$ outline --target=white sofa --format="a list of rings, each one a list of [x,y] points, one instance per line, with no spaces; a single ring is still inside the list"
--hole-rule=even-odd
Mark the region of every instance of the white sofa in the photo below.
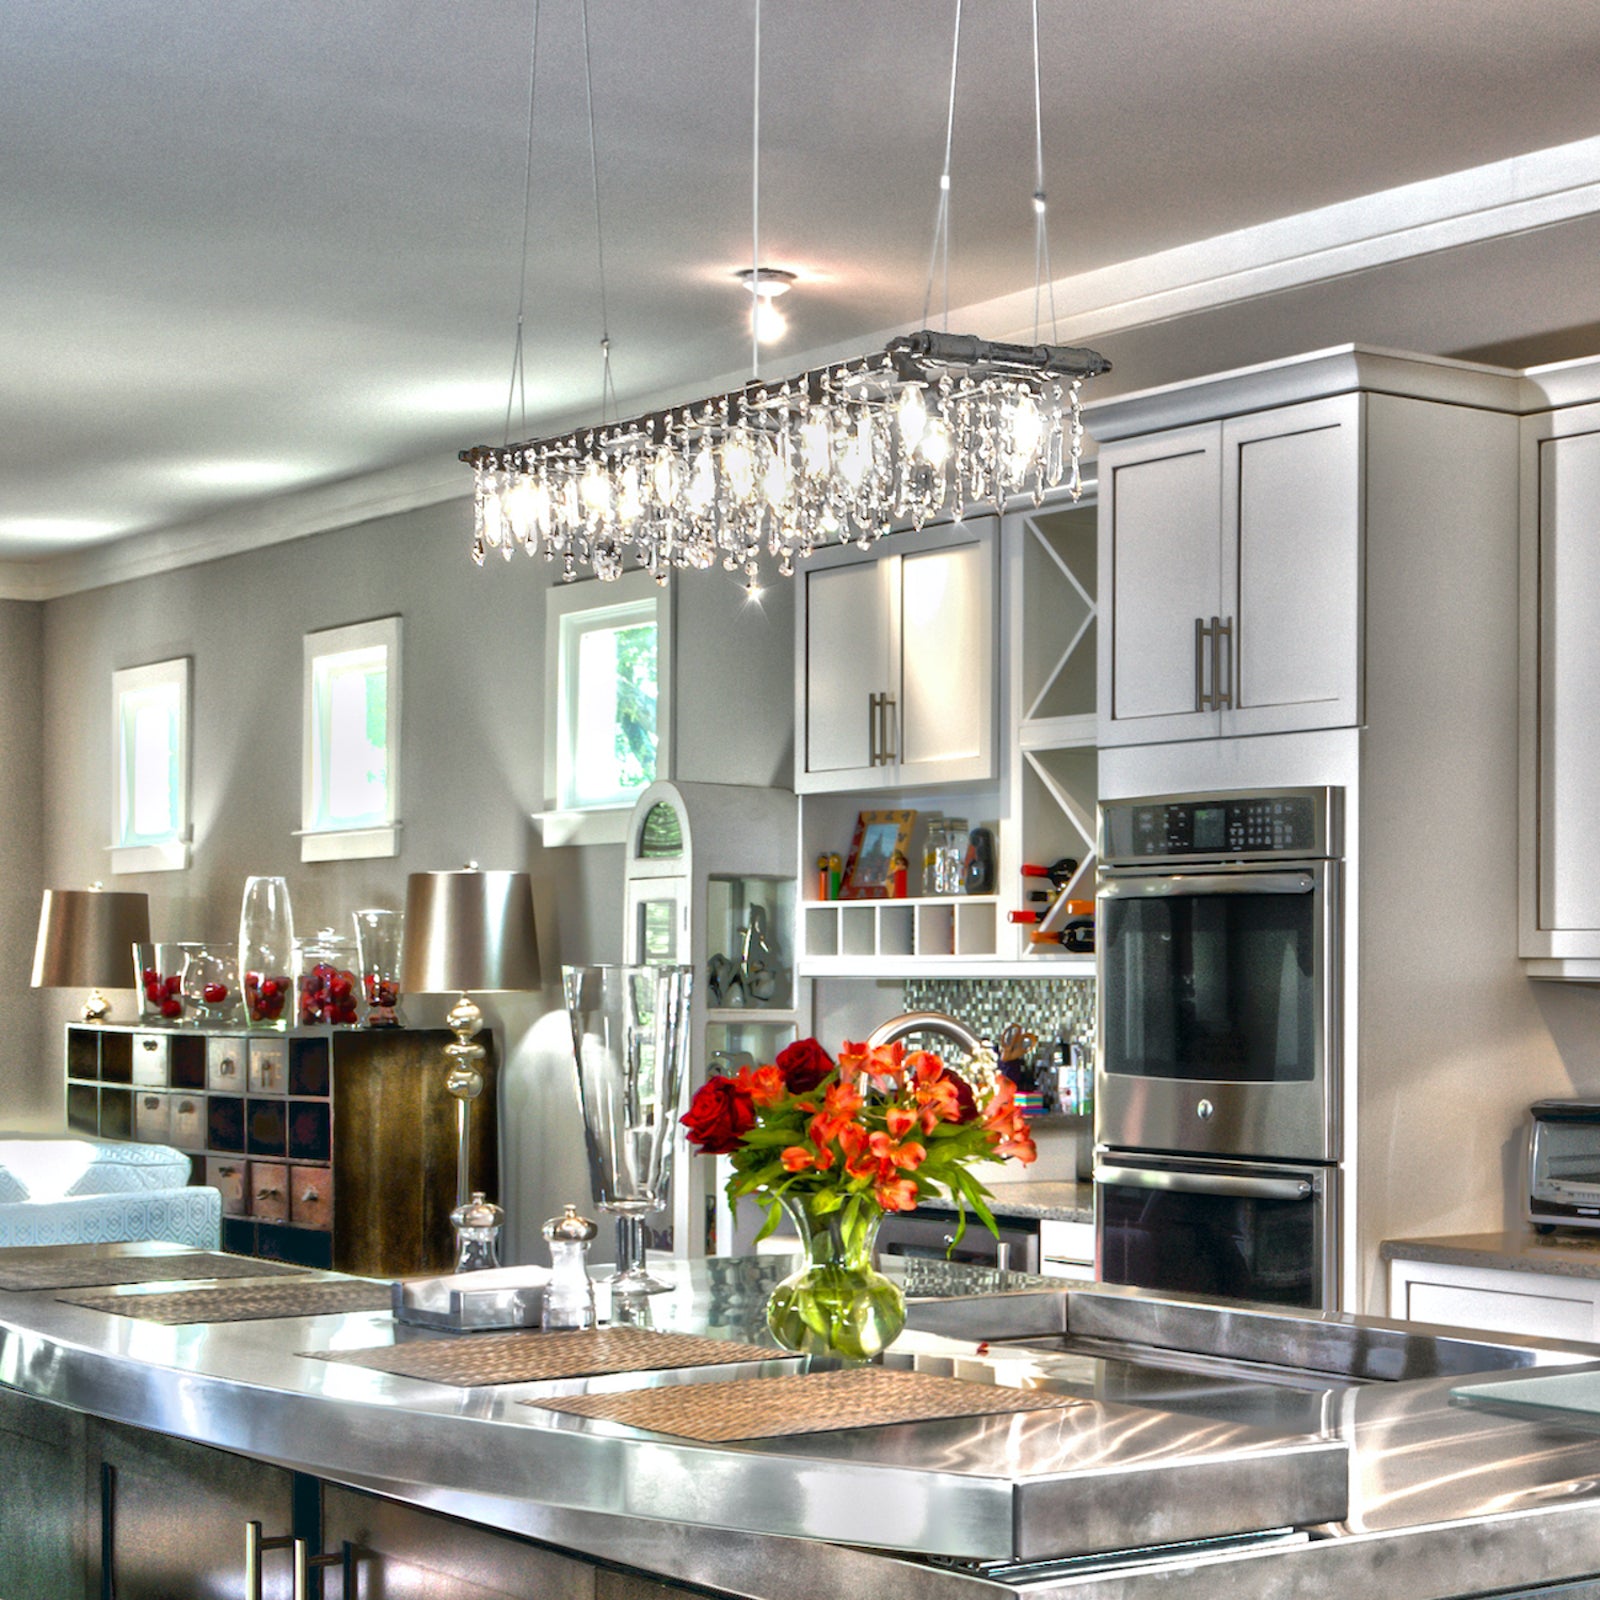
[[[214,1188],[189,1186],[190,1162],[184,1153],[166,1146],[68,1136],[32,1136],[0,1134],[0,1247],[163,1239],[204,1249],[220,1248],[221,1196]]]

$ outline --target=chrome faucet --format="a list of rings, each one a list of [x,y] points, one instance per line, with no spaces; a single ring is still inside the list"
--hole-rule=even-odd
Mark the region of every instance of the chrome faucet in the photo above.
[[[959,1020],[944,1013],[923,1010],[906,1012],[896,1016],[879,1025],[870,1033],[866,1042],[869,1047],[876,1048],[891,1044],[913,1034],[930,1033],[948,1038],[972,1057],[986,1048],[980,1037]]]

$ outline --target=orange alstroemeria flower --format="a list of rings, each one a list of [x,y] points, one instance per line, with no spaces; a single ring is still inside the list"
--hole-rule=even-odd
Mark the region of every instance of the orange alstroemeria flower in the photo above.
[[[875,1197],[879,1206],[886,1212],[912,1211],[916,1207],[918,1190],[915,1182],[909,1179],[898,1179],[877,1183],[875,1190]]]
[[[915,1142],[896,1143],[885,1131],[870,1134],[868,1147],[877,1164],[877,1173],[880,1180],[887,1181],[893,1177],[897,1169],[909,1171],[914,1170],[921,1165],[926,1155],[925,1146]]]
[[[801,1145],[786,1147],[781,1153],[781,1160],[786,1171],[796,1173],[812,1169],[817,1165],[815,1154]]]
[[[904,1079],[905,1050],[903,1044],[897,1041],[886,1046],[870,1047],[863,1043],[846,1043],[839,1053],[838,1062],[842,1081],[849,1085],[864,1076],[877,1088],[887,1091],[898,1087]]]
[[[960,1103],[955,1085],[946,1078],[917,1087],[914,1093],[915,1103],[919,1109],[918,1120],[924,1134],[931,1133],[939,1122],[957,1122],[960,1117]]]
[[[787,1092],[782,1073],[775,1065],[764,1065],[752,1071],[748,1068],[742,1068],[737,1079],[746,1090],[757,1107],[772,1106],[782,1099]]]
[[[1037,1157],[1037,1151],[1026,1119],[1016,1107],[1014,1101],[1014,1085],[1007,1079],[1001,1078],[994,1095],[984,1115],[984,1125],[995,1138],[999,1155],[1015,1158],[1024,1165],[1032,1163]]]
[[[885,1124],[888,1134],[897,1140],[902,1139],[920,1123],[916,1112],[909,1109],[897,1106],[889,1106],[885,1112]]]

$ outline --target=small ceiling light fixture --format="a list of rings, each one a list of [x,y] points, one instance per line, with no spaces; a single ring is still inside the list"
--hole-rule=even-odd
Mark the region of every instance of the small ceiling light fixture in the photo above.
[[[509,560],[517,547],[560,563],[567,580],[586,568],[604,580],[619,578],[630,556],[664,584],[673,570],[722,566],[756,584],[762,555],[773,557],[782,576],[818,547],[853,540],[863,547],[897,527],[913,526],[1026,494],[1036,502],[1063,484],[1075,500],[1081,492],[1081,386],[1111,365],[1094,350],[1039,342],[1039,294],[1048,271],[1037,9],[1033,4],[1036,282],[1034,344],[999,343],[947,331],[950,167],[961,21],[957,0],[944,158],[923,316],[927,321],[936,266],[944,261],[945,326],[896,337],[884,350],[770,382],[754,373],[742,389],[525,443],[475,447],[460,454],[475,472],[473,560],[481,565],[492,550]],[[743,274],[757,313],[765,297],[759,246],[760,0],[755,3],[753,266]]]
[[[759,343],[773,343],[784,337],[788,330],[787,319],[774,302],[788,292],[796,280],[796,274],[785,269],[758,266],[739,269],[735,276],[751,299],[752,328]]]

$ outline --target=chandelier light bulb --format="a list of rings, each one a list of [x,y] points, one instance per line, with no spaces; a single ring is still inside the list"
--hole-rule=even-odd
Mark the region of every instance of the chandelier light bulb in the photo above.
[[[611,483],[598,461],[591,461],[583,476],[580,490],[584,506],[596,516],[608,515],[612,505]]]
[[[921,385],[913,384],[907,387],[901,399],[898,409],[898,420],[903,447],[908,452],[915,452],[922,440],[928,424],[928,412]]]
[[[951,438],[949,426],[941,419],[935,419],[929,424],[920,441],[919,454],[928,465],[936,469],[942,468],[951,455]]]
[[[750,500],[755,480],[755,462],[748,443],[743,436],[736,436],[723,447],[722,458],[724,476],[733,495],[741,502]]]

